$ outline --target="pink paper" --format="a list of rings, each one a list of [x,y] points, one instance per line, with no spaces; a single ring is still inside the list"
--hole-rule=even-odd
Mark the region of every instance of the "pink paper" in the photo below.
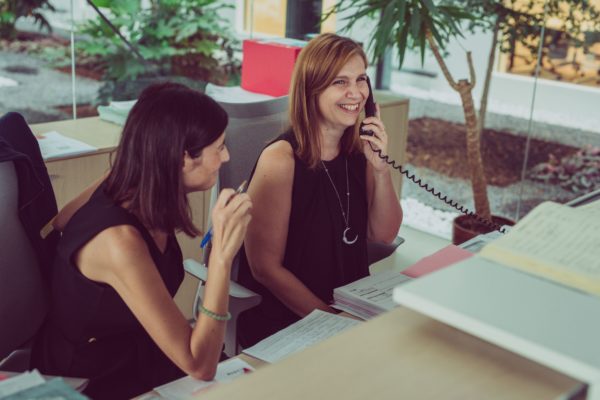
[[[401,272],[409,277],[416,278],[425,275],[470,257],[474,255],[474,254],[457,246],[451,244],[430,255],[423,258],[403,271]]]

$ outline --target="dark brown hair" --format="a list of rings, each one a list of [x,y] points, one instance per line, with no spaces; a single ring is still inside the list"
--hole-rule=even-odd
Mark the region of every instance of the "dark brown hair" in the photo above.
[[[127,118],[111,172],[106,180],[105,193],[119,204],[128,203],[127,208],[136,215],[148,229],[156,229],[168,232],[180,230],[191,236],[199,235],[199,231],[193,224],[187,197],[182,181],[183,158],[186,150],[191,157],[199,156],[203,148],[217,140],[224,131],[228,121],[228,116],[221,106],[208,96],[182,85],[173,83],[163,83],[150,86],[143,91]]]
[[[329,33],[318,36],[310,41],[301,51],[295,65],[290,90],[290,124],[298,144],[297,156],[313,169],[319,165],[320,153],[319,119],[322,117],[319,108],[318,101],[319,97],[332,82],[342,68],[352,57],[359,55],[367,66],[367,58],[360,44],[350,39]],[[340,142],[342,154],[349,154],[360,149],[358,134],[358,120],[356,126],[347,128]]]

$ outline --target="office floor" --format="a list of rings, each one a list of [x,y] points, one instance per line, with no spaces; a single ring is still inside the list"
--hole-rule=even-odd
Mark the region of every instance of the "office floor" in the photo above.
[[[372,265],[370,269],[371,274],[391,269],[397,269],[402,270],[413,264],[420,259],[446,246],[451,243],[450,241],[415,229],[402,224],[399,235],[405,239],[405,242],[398,247],[393,255]]]

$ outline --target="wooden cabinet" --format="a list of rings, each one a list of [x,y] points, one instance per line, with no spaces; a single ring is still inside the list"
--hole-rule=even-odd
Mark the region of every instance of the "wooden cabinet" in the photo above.
[[[375,101],[379,104],[381,113],[381,119],[385,126],[388,137],[388,148],[390,157],[402,166],[406,161],[406,151],[408,128],[408,122],[409,100],[405,98],[388,91],[374,91]],[[402,182],[402,176],[399,171],[392,171],[392,181],[400,199]]]

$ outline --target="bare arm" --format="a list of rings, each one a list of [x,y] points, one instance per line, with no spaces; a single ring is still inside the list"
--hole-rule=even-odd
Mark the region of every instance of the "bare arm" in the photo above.
[[[362,136],[364,153],[368,161],[367,165],[366,178],[368,209],[368,238],[372,241],[391,243],[398,233],[402,219],[402,211],[398,197],[394,189],[391,177],[391,169],[371,148],[370,143],[376,150],[381,149],[382,154],[388,154],[388,137],[383,124],[380,119],[379,106],[377,106],[377,115],[364,120],[370,130],[374,131],[374,136]]]
[[[310,291],[297,277],[283,266],[283,261],[288,232],[294,170],[294,161],[292,147],[286,141],[279,141],[268,147],[262,154],[258,162],[254,176],[247,192],[253,200],[253,218],[248,228],[248,232],[245,239],[245,248],[251,271],[255,279],[266,287],[284,304],[295,313],[302,317],[316,309],[334,312],[331,308]]]
[[[133,226],[123,225],[104,230],[84,246],[77,255],[77,264],[83,275],[92,280],[109,284],[114,288],[158,346],[181,370],[198,379],[208,380],[213,379],[220,356],[226,325],[225,321],[218,321],[203,314],[199,314],[196,326],[192,329],[169,294],[158,272],[140,233]],[[229,189],[222,192],[213,212],[213,249],[209,260],[210,264],[203,306],[217,314],[225,314],[228,309],[228,292],[231,262],[242,242],[250,216],[251,202],[246,194],[237,196],[225,207],[225,202],[234,192]]]
[[[107,171],[104,175],[95,181],[76,197],[66,204],[55,217],[52,222],[53,228],[58,231],[62,232],[70,219],[80,207],[86,203],[94,192],[108,175],[110,171]]]

